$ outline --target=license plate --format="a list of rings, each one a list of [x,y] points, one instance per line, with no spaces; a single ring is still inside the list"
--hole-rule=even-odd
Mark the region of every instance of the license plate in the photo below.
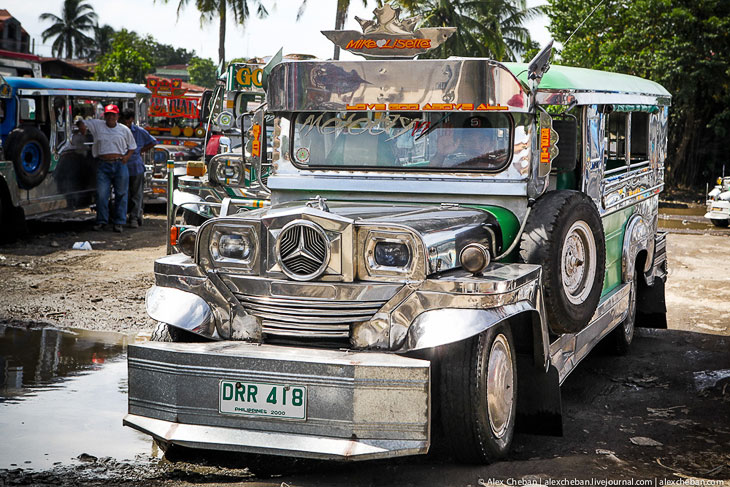
[[[306,419],[307,388],[303,386],[225,380],[221,380],[219,388],[219,413],[251,416],[259,416],[290,419]]]

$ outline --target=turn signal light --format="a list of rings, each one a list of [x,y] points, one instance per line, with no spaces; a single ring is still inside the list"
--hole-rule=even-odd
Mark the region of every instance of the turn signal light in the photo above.
[[[170,244],[173,246],[177,245],[178,238],[179,234],[179,227],[175,226],[171,226],[173,227],[170,227]]]

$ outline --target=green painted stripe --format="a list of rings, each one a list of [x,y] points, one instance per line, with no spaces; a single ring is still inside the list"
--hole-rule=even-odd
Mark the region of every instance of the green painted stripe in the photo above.
[[[602,218],[606,243],[606,269],[602,293],[602,297],[617,287],[622,283],[622,260],[623,244],[626,226],[630,217],[635,211],[635,207],[632,206]]]

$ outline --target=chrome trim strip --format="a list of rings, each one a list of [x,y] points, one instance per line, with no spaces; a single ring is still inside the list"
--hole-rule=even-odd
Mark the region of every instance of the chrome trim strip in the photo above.
[[[429,441],[407,440],[386,440],[348,439],[287,433],[260,431],[176,423],[127,413],[123,420],[123,425],[152,436],[156,439],[182,446],[192,448],[272,454],[294,457],[334,460],[364,460],[421,454],[428,452]]]
[[[587,327],[575,334],[564,334],[549,345],[550,361],[558,370],[559,380],[561,384],[574,369],[582,359],[586,357],[596,344],[623,320],[628,310],[628,301],[630,293],[631,283],[624,283],[602,300]]]

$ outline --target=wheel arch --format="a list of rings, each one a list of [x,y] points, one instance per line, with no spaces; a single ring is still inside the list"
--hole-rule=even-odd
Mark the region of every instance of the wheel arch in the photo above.
[[[622,258],[622,282],[631,282],[634,278],[636,268],[639,268],[644,279],[644,283],[648,285],[652,285],[653,277],[651,270],[651,265],[653,261],[654,247],[655,241],[651,226],[640,214],[634,214],[629,219],[626,225],[623,241]]]

